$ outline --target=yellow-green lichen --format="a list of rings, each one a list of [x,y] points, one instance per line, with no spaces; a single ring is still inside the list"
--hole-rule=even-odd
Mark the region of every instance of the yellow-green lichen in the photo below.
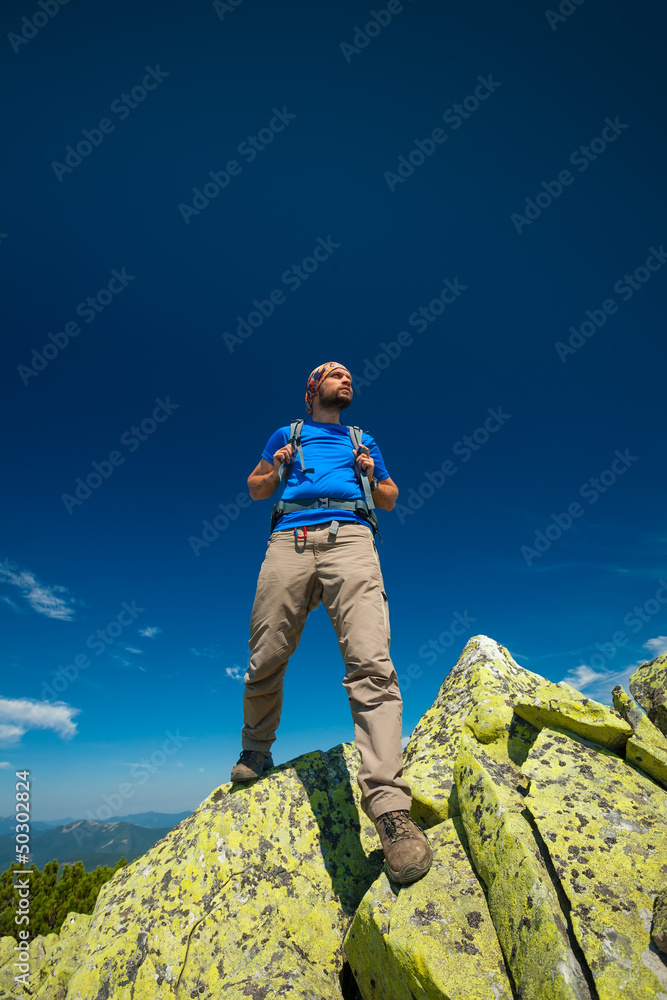
[[[624,995],[637,1000],[653,1000],[667,989],[667,968],[651,951],[650,929],[654,894],[664,885],[667,850],[667,793],[611,752],[574,739],[566,731],[544,729],[536,740],[523,767],[531,782],[525,802],[543,839],[557,875],[569,901],[571,925],[593,976],[600,1000],[615,1000]]]
[[[428,1000],[444,996],[452,1000],[511,1000],[512,994],[499,945],[480,882],[473,870],[462,841],[465,837],[460,817],[430,828],[428,836],[433,852],[433,864],[427,875],[418,882],[395,892],[383,873],[362,900],[345,939],[345,950],[362,996],[402,1000]]]

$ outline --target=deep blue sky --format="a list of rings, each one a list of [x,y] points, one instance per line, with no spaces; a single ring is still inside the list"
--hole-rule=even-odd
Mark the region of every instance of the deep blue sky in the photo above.
[[[667,646],[667,537],[664,518],[664,323],[667,228],[664,180],[664,6],[641,0],[629,11],[588,0],[551,25],[543,4],[408,2],[355,53],[372,8],[345,0],[329,6],[248,0],[218,12],[212,3],[69,3],[37,31],[21,20],[40,11],[37,3],[6,1],[2,8],[4,92],[4,209],[0,220],[5,332],[2,370],[4,546],[0,579],[4,679],[0,712],[8,813],[16,768],[31,770],[35,818],[125,813],[193,808],[227,777],[238,752],[250,609],[268,534],[271,500],[251,504],[198,555],[190,539],[240,494],[272,431],[303,412],[305,380],[313,366],[333,358],[363,379],[346,417],[375,436],[404,505],[420,491],[434,494],[412,513],[380,512],[383,545],[379,546],[392,622],[392,655],[404,689],[404,733],[408,736],[471,635],[483,632],[507,646],[520,664],[556,680],[567,678],[605,700],[617,679]],[[312,615],[288,671],[275,761],[354,738],[335,634],[322,607]],[[237,325],[275,290],[273,310],[248,338],[235,340]],[[123,611],[123,602],[139,609],[108,647],[86,645]],[[108,476],[78,505],[66,499],[95,461]],[[506,415],[493,433],[479,432],[469,453],[463,439],[483,427],[490,410]],[[419,310],[440,296],[448,279],[447,304],[420,324]],[[371,368],[383,342],[403,343],[400,355]],[[450,460],[444,485],[429,491],[426,475]],[[571,527],[561,531],[552,519],[578,503]],[[194,202],[213,172],[225,186]],[[567,354],[562,347],[588,317],[594,318]],[[324,260],[294,272],[318,245]]]

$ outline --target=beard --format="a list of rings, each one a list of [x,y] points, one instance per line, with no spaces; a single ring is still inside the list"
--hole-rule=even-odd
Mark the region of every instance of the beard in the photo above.
[[[337,387],[328,388],[324,386],[320,386],[319,393],[320,404],[327,409],[337,409],[339,412],[351,405],[352,399],[352,393],[347,394]]]

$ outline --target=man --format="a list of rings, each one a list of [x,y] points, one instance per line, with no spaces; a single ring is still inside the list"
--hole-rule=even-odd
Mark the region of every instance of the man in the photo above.
[[[249,781],[274,766],[270,751],[281,717],[283,679],[289,658],[298,645],[308,613],[323,603],[337,634],[347,673],[342,683],[348,693],[361,761],[358,776],[363,811],[373,820],[383,845],[388,876],[400,885],[414,882],[428,871],[433,857],[426,837],[410,817],[411,793],[403,773],[401,736],[402,704],[397,677],[389,654],[390,632],[387,602],[373,528],[366,515],[368,506],[358,477],[365,473],[372,488],[372,498],[378,509],[393,510],[398,493],[373,437],[364,433],[361,446],[354,450],[348,427],[340,423],[340,411],[351,405],[353,394],[351,373],[340,363],[328,362],[312,371],[307,383],[306,408],[312,418],[303,424],[301,439],[303,463],[295,445],[290,445],[290,427],[282,427],[271,436],[258,464],[248,478],[249,493],[255,501],[270,497],[278,486],[283,462],[289,470],[282,499],[288,509],[275,521],[259,576],[250,625],[250,665],[245,676],[243,750],[231,773],[232,781]]]

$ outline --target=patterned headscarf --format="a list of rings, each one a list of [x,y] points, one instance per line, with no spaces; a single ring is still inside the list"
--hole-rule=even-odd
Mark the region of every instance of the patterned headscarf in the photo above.
[[[306,408],[308,413],[312,414],[312,399],[321,384],[324,380],[333,370],[341,368],[350,374],[348,369],[342,364],[335,362],[329,362],[321,365],[313,370],[308,378],[305,396]]]

